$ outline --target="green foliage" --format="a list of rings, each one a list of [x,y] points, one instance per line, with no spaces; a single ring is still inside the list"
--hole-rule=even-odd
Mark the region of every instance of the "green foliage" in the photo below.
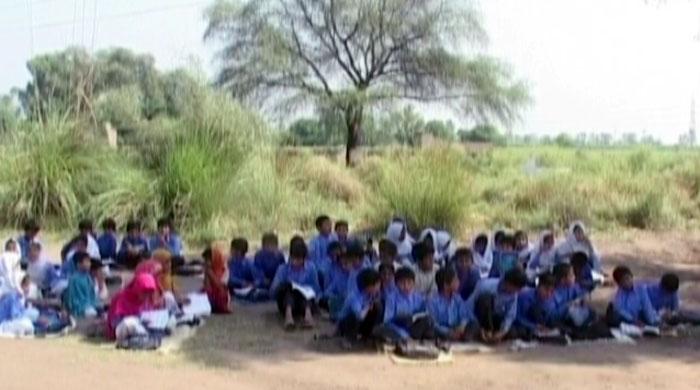
[[[505,144],[506,141],[504,137],[495,126],[487,124],[474,126],[471,130],[461,130],[459,133],[460,142],[486,143],[490,143],[500,145]]]
[[[373,172],[374,176],[370,178],[372,186],[376,186],[374,197],[370,198],[369,219],[374,226],[382,226],[394,216],[404,216],[412,228],[435,226],[460,231],[467,215],[472,194],[468,191],[469,179],[463,167],[463,158],[457,150],[443,146],[424,149],[413,155],[400,155],[384,161],[380,170]]]
[[[128,129],[133,128],[138,124],[141,119],[142,96],[138,87],[132,85],[111,90],[101,95],[96,102],[95,110],[97,119],[101,123],[108,122],[117,129]]]
[[[8,95],[0,95],[0,134],[9,132],[10,131],[16,130],[19,123],[21,119],[20,114],[20,109],[16,105],[12,96]]]

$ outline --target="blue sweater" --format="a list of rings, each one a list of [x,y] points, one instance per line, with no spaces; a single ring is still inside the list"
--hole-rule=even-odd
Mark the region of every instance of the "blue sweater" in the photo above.
[[[518,311],[516,321],[518,325],[530,331],[535,331],[538,325],[545,326],[551,321],[556,320],[556,308],[553,297],[543,301],[538,294],[536,289],[529,288],[522,291],[518,296]],[[535,318],[532,313],[537,310],[543,314],[543,318]]]
[[[674,312],[679,310],[680,306],[680,301],[678,292],[673,293],[669,293],[663,290],[659,284],[655,283],[656,284],[649,284],[645,285],[646,291],[652,306],[657,312],[663,310]]]
[[[657,325],[661,322],[658,314],[652,305],[647,294],[647,290],[643,286],[636,285],[631,289],[618,288],[612,303],[615,311],[621,318],[623,322],[634,324],[639,321],[647,325]]]
[[[384,321],[385,325],[393,329],[404,339],[408,339],[410,336],[406,326],[410,325],[413,315],[426,312],[426,303],[422,295],[414,291],[409,294],[405,294],[397,289],[394,292],[387,296],[384,309]]]
[[[256,253],[254,259],[254,265],[263,276],[263,277],[271,282],[274,278],[278,268],[285,263],[284,255],[279,251],[271,251],[262,249]]]
[[[481,277],[478,268],[474,267],[470,267],[470,268],[466,270],[461,272],[458,270],[456,270],[458,277],[460,281],[460,286],[459,293],[462,299],[465,300],[469,299]]]
[[[554,296],[555,314],[557,320],[564,320],[568,314],[568,309],[570,303],[585,296],[587,292],[581,288],[577,283],[571,286],[560,285],[555,288]]]
[[[321,295],[321,290],[318,278],[318,273],[315,267],[312,263],[307,261],[302,268],[296,269],[289,263],[282,265],[278,269],[270,289],[272,290],[273,296],[284,283],[295,283],[304,286],[310,287],[315,291],[317,301]]]
[[[428,310],[434,323],[435,328],[438,334],[442,336],[447,336],[453,330],[457,328],[466,326],[469,322],[469,316],[466,311],[465,303],[462,299],[459,294],[455,294],[448,298],[439,293],[432,296],[428,302]]]
[[[367,310],[378,300],[380,299],[380,295],[369,295],[363,292],[358,292],[347,297],[344,302],[343,306],[339,313],[338,318],[342,320],[352,315],[359,320],[363,320]]]
[[[97,240],[99,250],[101,259],[109,259],[116,260],[117,256],[117,238],[115,234],[111,233],[103,233]]]
[[[506,292],[500,279],[494,278],[488,278],[479,280],[474,291],[470,297],[466,302],[466,309],[471,321],[478,322],[475,313],[475,308],[476,302],[483,294],[490,294],[494,296],[494,314],[503,318],[500,331],[504,332],[508,332],[516,318],[517,314],[517,294],[513,294]]]
[[[252,261],[247,258],[232,258],[228,261],[229,275],[228,284],[229,288],[239,289],[245,287],[249,284],[251,284],[255,287],[260,288],[263,284],[263,280],[262,276],[254,266]]]
[[[155,235],[150,238],[148,245],[150,251],[154,251],[158,249],[165,249],[169,251],[173,256],[182,256],[182,242],[180,238],[177,234],[171,233],[166,241],[161,239],[160,235]]]
[[[319,234],[310,241],[309,246],[309,259],[322,274],[326,275],[329,270],[330,265],[330,260],[328,256],[328,247],[331,242],[336,241],[335,235],[331,234],[326,236]]]

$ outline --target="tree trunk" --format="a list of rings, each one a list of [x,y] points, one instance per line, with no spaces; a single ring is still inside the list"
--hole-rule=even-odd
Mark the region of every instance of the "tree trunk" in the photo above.
[[[364,107],[360,104],[350,103],[345,110],[345,118],[347,130],[346,155],[346,166],[354,166],[359,162],[361,149],[360,148],[363,143],[363,130],[362,128],[363,112]]]

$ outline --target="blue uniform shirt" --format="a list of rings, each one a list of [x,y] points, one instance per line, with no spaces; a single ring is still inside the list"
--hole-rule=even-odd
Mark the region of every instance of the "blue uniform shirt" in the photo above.
[[[177,234],[171,233],[166,240],[161,239],[160,235],[153,235],[149,241],[149,248],[152,252],[158,249],[165,249],[169,251],[173,256],[182,256],[182,242],[180,238]]]
[[[658,314],[652,305],[647,294],[647,290],[642,286],[636,285],[631,289],[627,290],[619,287],[613,300],[613,308],[624,322],[634,324],[638,321],[640,321],[647,325],[657,325],[660,321]]]
[[[508,332],[516,318],[517,314],[517,294],[509,293],[504,290],[502,280],[495,278],[482,279],[478,282],[474,291],[470,297],[466,302],[466,309],[471,320],[478,323],[475,313],[475,305],[480,296],[486,294],[490,294],[494,296],[494,314],[503,318],[500,331],[504,332]]]
[[[364,315],[366,315],[366,311],[372,307],[376,301],[380,299],[380,295],[370,295],[364,292],[358,292],[351,295],[346,298],[338,316],[341,320],[353,315],[359,320],[364,320]]]
[[[262,249],[256,253],[254,259],[254,264],[263,277],[271,282],[274,278],[278,268],[285,263],[284,255],[279,251],[271,251]]]
[[[262,276],[254,266],[252,261],[247,258],[232,258],[228,261],[229,275],[228,286],[236,289],[243,288],[250,283],[255,287],[262,287],[263,281]]]
[[[531,331],[535,331],[538,325],[546,326],[548,322],[556,318],[556,309],[553,297],[543,301],[538,294],[536,288],[529,288],[522,291],[518,296],[518,309],[516,321],[517,324]],[[537,318],[533,317],[533,313],[535,310],[539,310],[543,316],[543,318]]]
[[[287,283],[295,283],[304,286],[311,287],[314,291],[316,295],[316,299],[319,299],[321,295],[321,290],[318,278],[318,273],[314,265],[307,260],[302,268],[296,269],[289,263],[283,265],[278,268],[277,272],[270,288],[274,295],[282,284]]]
[[[406,295],[397,288],[394,292],[387,296],[384,309],[384,323],[389,327],[394,329],[402,338],[406,339],[410,337],[408,331],[404,326],[408,324],[402,323],[408,319],[409,324],[414,314],[423,313],[427,310],[425,300],[422,295],[414,291]]]
[[[648,297],[652,306],[657,312],[663,310],[674,312],[679,310],[680,304],[679,296],[677,291],[673,293],[666,292],[658,283],[650,284],[645,285]]]
[[[446,336],[453,330],[459,327],[463,327],[467,325],[469,321],[469,317],[466,311],[466,306],[459,294],[454,294],[449,298],[439,293],[432,296],[428,302],[428,311],[434,323],[436,331],[442,336]]]
[[[113,233],[109,233],[105,232],[97,239],[97,243],[99,250],[101,259],[109,259],[116,260],[117,256],[117,236]]]

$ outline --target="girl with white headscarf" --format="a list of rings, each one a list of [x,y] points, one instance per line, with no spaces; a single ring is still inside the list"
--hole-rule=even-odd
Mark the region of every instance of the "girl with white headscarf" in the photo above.
[[[554,233],[550,230],[546,230],[541,233],[537,243],[531,252],[530,260],[527,266],[526,273],[530,281],[534,281],[537,276],[547,272],[551,272],[555,263],[557,251],[555,247],[555,240]]]
[[[409,236],[405,223],[401,220],[393,220],[389,225],[386,234],[387,239],[396,245],[397,249],[397,255],[400,261],[411,261],[411,253],[414,240]]]
[[[493,263],[493,251],[492,244],[487,233],[479,233],[474,239],[472,243],[472,250],[473,262],[479,271],[481,278],[487,278],[491,270]]]
[[[21,289],[21,280],[24,274],[21,269],[21,255],[16,241],[11,239],[6,242],[4,250],[0,256],[0,295],[10,292],[19,292]]]
[[[568,263],[571,257],[574,253],[581,252],[585,253],[588,257],[594,271],[602,274],[602,266],[599,255],[588,237],[585,226],[582,221],[576,221],[570,224],[567,235],[566,240],[558,246],[556,254],[556,262],[559,263],[563,262]]]

